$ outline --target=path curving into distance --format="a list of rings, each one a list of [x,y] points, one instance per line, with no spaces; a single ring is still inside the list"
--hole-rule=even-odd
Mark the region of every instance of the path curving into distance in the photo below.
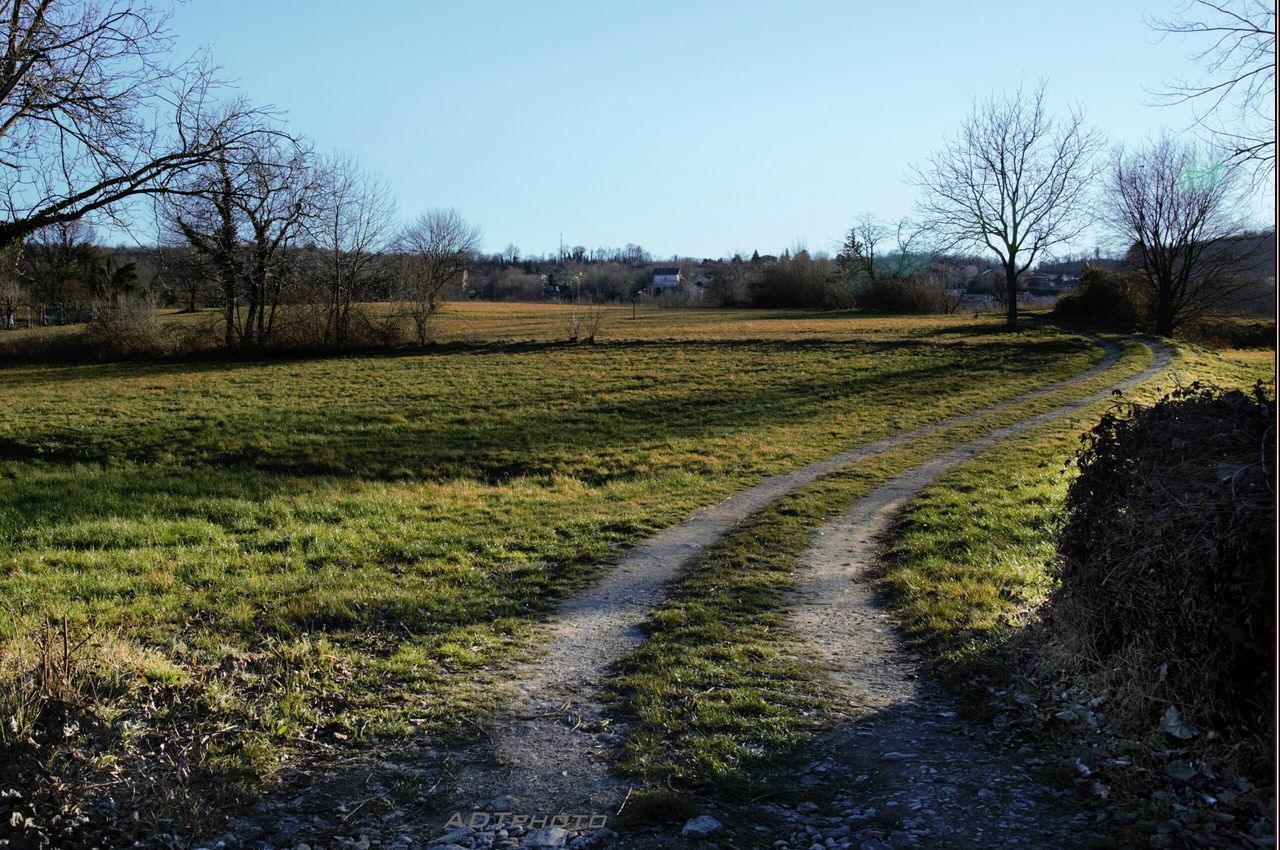
[[[774,501],[826,475],[883,452],[1032,400],[1101,374],[1119,361],[1120,348],[1112,342],[1095,339],[1107,351],[1101,362],[1074,377],[1045,386],[1022,396],[829,456],[788,473],[772,477],[661,532],[629,551],[593,588],[559,606],[549,626],[545,655],[515,672],[516,698],[491,718],[488,745],[458,765],[448,781],[447,798],[454,808],[538,812],[616,812],[625,800],[630,786],[609,772],[607,761],[620,736],[608,726],[599,692],[616,662],[643,642],[643,619],[664,601],[669,586],[697,554]],[[826,594],[848,595],[842,586],[860,575],[845,568],[851,558],[838,547],[872,540],[898,506],[934,478],[1000,440],[1075,411],[1111,393],[1110,388],[967,443],[897,477],[857,503],[841,525],[841,535],[826,534],[822,556],[831,559],[831,566],[808,573],[797,624],[803,637],[813,635],[834,659],[842,655],[849,664],[831,663],[840,676],[876,678],[856,668],[888,662],[890,651],[861,656],[850,648],[863,632],[842,630],[834,615],[845,608],[822,602]],[[1117,386],[1130,387],[1156,374],[1168,361],[1168,351],[1157,345],[1154,364]],[[864,547],[855,559],[860,563],[872,550]],[[897,699],[886,689],[886,701]]]
[[[1085,847],[1081,823],[1060,805],[1054,793],[984,740],[987,734],[960,719],[946,694],[923,670],[891,625],[870,576],[894,518],[916,494],[939,477],[1003,441],[1076,412],[1112,393],[1107,389],[967,442],[893,478],[853,504],[844,515],[825,525],[802,560],[804,566],[793,600],[791,626],[843,692],[858,718],[843,725],[815,747],[815,757],[837,768],[824,771],[825,784],[846,787],[855,820],[878,821],[889,834],[900,833],[893,846],[944,846],[950,848]],[[1160,372],[1169,361],[1169,350],[1154,342],[1155,361],[1142,372],[1116,385],[1115,389],[1128,389]],[[825,812],[807,825],[821,829],[835,812]],[[809,847],[813,838],[793,832],[795,846]],[[850,811],[843,811],[838,822],[848,823]]]

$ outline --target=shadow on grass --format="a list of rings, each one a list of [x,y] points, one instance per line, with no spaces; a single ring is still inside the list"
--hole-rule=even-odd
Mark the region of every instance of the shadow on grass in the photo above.
[[[943,362],[929,361],[940,347],[910,340],[850,345],[851,355],[884,358],[882,366],[844,375],[813,373],[800,367],[794,374],[771,374],[767,382],[690,383],[646,373],[643,391],[627,387],[624,373],[618,385],[600,384],[600,395],[561,385],[540,394],[537,384],[516,388],[505,405],[497,398],[451,399],[427,416],[415,411],[392,424],[378,404],[396,402],[375,396],[365,407],[259,403],[253,386],[244,388],[244,402],[218,409],[179,410],[139,428],[126,417],[109,417],[91,430],[50,426],[0,437],[0,457],[28,462],[178,464],[270,472],[288,476],[338,476],[380,480],[448,480],[463,478],[499,484],[521,476],[568,475],[594,485],[690,463],[719,468],[717,458],[688,459],[666,449],[671,442],[727,439],[750,430],[803,423],[821,415],[854,412],[852,405],[919,410],[921,399],[955,397],[959,375],[972,391],[1036,373],[1046,361],[1079,348],[1065,340],[1023,340],[967,346]],[[749,368],[753,351],[776,357],[808,350],[830,351],[830,343],[812,340],[751,345],[735,341],[678,345],[670,343],[628,342],[570,349],[591,356],[632,351],[731,351]],[[192,371],[189,364],[133,366],[72,367],[75,379],[134,378]],[[535,355],[564,345],[527,343],[518,345],[463,346],[427,356]],[[210,371],[251,370],[260,363],[201,364]],[[463,364],[499,377],[504,362]],[[261,387],[294,376],[263,374]],[[604,360],[587,368],[608,368]]]

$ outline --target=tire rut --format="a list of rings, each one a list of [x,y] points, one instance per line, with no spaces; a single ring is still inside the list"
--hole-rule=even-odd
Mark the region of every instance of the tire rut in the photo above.
[[[1036,399],[1105,372],[1119,360],[1120,348],[1111,342],[1095,339],[1106,350],[1103,358],[1087,371],[1009,400],[838,453],[785,474],[774,476],[661,532],[628,552],[592,589],[560,606],[548,627],[545,654],[513,675],[516,695],[506,708],[490,719],[492,734],[487,746],[463,762],[449,784],[449,798],[460,807],[500,800],[530,811],[616,812],[630,791],[628,783],[610,773],[607,763],[624,730],[610,727],[599,693],[617,660],[643,643],[643,620],[666,599],[667,590],[699,552],[723,538],[739,524],[783,496],[826,475],[886,451]],[[907,474],[916,478],[940,468],[941,458]],[[991,445],[1010,429],[1003,429],[971,445]],[[1164,359],[1126,384],[1132,384],[1163,365]],[[1029,422],[1047,421],[1067,408],[1061,408]],[[1106,393],[1098,393],[1070,408],[1081,406]]]
[[[845,694],[859,718],[845,724],[815,748],[817,763],[837,768],[824,770],[824,785],[846,787],[855,815],[877,822],[892,846],[1001,847],[1078,846],[1081,842],[1081,816],[1067,810],[1059,794],[1035,781],[1027,771],[990,743],[988,732],[961,721],[943,690],[928,676],[892,625],[869,577],[894,518],[917,493],[946,473],[1005,440],[1071,414],[1110,395],[1108,389],[997,430],[956,447],[892,479],[853,504],[844,515],[823,527],[802,562],[806,564],[793,600],[791,626]],[[1152,377],[1168,365],[1169,351],[1154,343],[1155,361],[1141,373],[1115,385],[1124,390]]]
[[[504,831],[440,827],[450,813],[509,812],[540,816],[558,813],[614,815],[632,788],[610,772],[610,763],[624,729],[609,726],[600,693],[616,662],[643,642],[642,622],[666,599],[668,589],[697,555],[774,501],[822,477],[886,451],[1042,397],[1105,372],[1119,361],[1120,346],[1094,337],[1104,350],[1104,357],[1091,368],[1018,397],[831,455],[785,474],[773,476],[658,533],[625,554],[590,590],[559,605],[545,628],[538,659],[515,666],[505,674],[516,694],[505,706],[484,720],[487,739],[465,749],[440,750],[423,738],[350,756],[319,771],[301,774],[302,787],[286,787],[233,820],[228,832],[208,844],[215,847],[295,846],[299,842],[360,848],[371,845],[406,849],[453,842],[486,847],[538,846],[541,839],[570,843],[583,848],[608,838],[599,830],[580,829],[558,835],[520,825]],[[988,446],[1012,431],[1007,427],[908,472],[888,485],[941,473],[943,460],[977,445]],[[1106,394],[1097,392],[1085,400],[1028,421],[1044,421]],[[1157,364],[1121,385],[1134,384],[1164,365],[1166,355],[1160,351]],[[891,644],[871,656],[890,663]]]

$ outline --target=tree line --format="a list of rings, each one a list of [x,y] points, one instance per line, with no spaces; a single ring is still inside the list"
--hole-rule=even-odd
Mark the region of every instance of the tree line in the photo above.
[[[95,215],[121,227],[148,205],[158,226],[163,262],[158,270],[169,279],[210,281],[222,312],[222,345],[231,350],[261,350],[285,335],[302,344],[343,346],[395,331],[407,318],[419,343],[426,340],[426,318],[438,308],[443,291],[462,277],[481,244],[480,230],[452,209],[431,209],[401,225],[391,186],[345,154],[319,155],[272,112],[255,106],[220,81],[208,60],[167,61],[173,43],[167,12],[142,0],[114,0],[98,3],[45,0],[0,1],[4,55],[0,62],[0,173],[6,205],[0,224],[0,250],[5,276],[0,299],[0,321],[11,324],[21,303],[47,317],[49,310],[65,315],[91,302],[100,333],[146,333],[155,316],[137,298],[137,267],[112,268],[112,255],[93,247],[86,219]],[[359,305],[376,291],[392,302],[392,310],[375,316]]]
[[[645,290],[651,255],[634,242],[621,248],[562,247],[554,257],[528,257],[512,244],[494,256],[480,256],[481,231],[455,210],[430,209],[404,223],[390,185],[347,154],[319,154],[270,110],[257,107],[221,81],[206,58],[170,62],[169,14],[143,0],[0,0],[4,55],[0,63],[0,173],[5,201],[0,233],[0,324],[12,323],[22,307],[44,320],[82,318],[88,304],[101,335],[155,335],[151,282],[219,306],[221,347],[246,352],[281,344],[340,347],[392,340],[407,332],[418,344],[428,341],[430,319],[450,289],[488,298],[540,294],[597,300],[629,300]],[[1226,303],[1242,286],[1234,247],[1253,243],[1228,238],[1245,227],[1238,213],[1245,191],[1274,178],[1274,10],[1251,0],[1237,9],[1201,2],[1208,19],[1155,22],[1158,30],[1191,36],[1226,33],[1199,56],[1208,78],[1170,87],[1168,100],[1208,104],[1196,120],[1214,132],[1206,144],[1165,135],[1142,147],[1105,152],[1105,140],[1077,107],[1057,116],[1047,109],[1046,83],[979,100],[957,132],[911,174],[922,195],[914,221],[885,223],[868,214],[858,218],[832,256],[798,247],[774,258],[732,256],[699,272],[710,302],[728,305],[846,307],[946,312],[956,309],[964,278],[957,256],[984,255],[1001,273],[990,291],[1015,325],[1029,272],[1100,224],[1122,241],[1149,297],[1151,330],[1165,334]],[[158,246],[148,264],[93,247],[90,217],[124,228],[142,210],[158,223]],[[372,299],[391,306],[369,310]]]
[[[1175,19],[1150,22],[1158,33],[1203,39],[1192,58],[1201,76],[1174,81],[1156,96],[1164,104],[1191,104],[1195,128],[1209,131],[1203,141],[1167,133],[1136,148],[1116,147],[1109,157],[1100,156],[1105,142],[1100,132],[1087,126],[1079,107],[1057,118],[1046,110],[1046,84],[978,101],[958,132],[926,162],[913,168],[914,183],[923,191],[920,208],[925,225],[940,242],[988,251],[1002,266],[1008,323],[1015,325],[1023,277],[1032,266],[1097,223],[1123,243],[1140,288],[1150,304],[1150,329],[1165,336],[1208,312],[1226,305],[1249,283],[1239,274],[1259,242],[1232,238],[1247,229],[1240,209],[1248,191],[1275,185],[1275,12],[1273,4],[1257,0],[1228,3],[1194,0]]]
[[[1248,229],[1242,213],[1246,174],[1197,142],[1180,140],[1167,133],[1140,148],[1116,147],[1109,158],[1102,156],[1103,140],[1099,131],[1087,127],[1078,109],[1059,119],[1049,115],[1045,105],[1045,83],[979,102],[957,135],[913,173],[923,196],[920,206],[926,230],[943,244],[985,248],[998,263],[1004,276],[1002,297],[1010,326],[1017,323],[1019,298],[1027,272],[1062,246],[1071,244],[1089,227],[1099,226],[1128,247],[1126,256],[1151,298],[1150,329],[1165,336],[1209,311],[1226,306],[1251,283],[1240,273],[1258,242],[1230,239]]]

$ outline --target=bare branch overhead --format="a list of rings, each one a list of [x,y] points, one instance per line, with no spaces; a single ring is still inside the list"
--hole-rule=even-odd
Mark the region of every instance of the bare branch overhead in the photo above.
[[[171,65],[166,58],[174,43],[167,30],[168,13],[141,0],[62,2],[55,0],[8,0],[0,4],[0,212],[0,247],[48,225],[72,221],[94,213],[120,217],[120,203],[130,198],[164,193],[174,179],[242,141],[240,119],[255,112],[236,97],[219,103],[220,88],[210,65],[196,60]]]
[[[1166,36],[1173,35],[1187,38],[1195,45],[1188,58],[1199,68],[1199,74],[1167,81],[1164,88],[1154,93],[1159,103],[1166,105],[1189,104],[1193,107],[1195,124],[1209,131],[1228,162],[1250,170],[1255,186],[1275,181],[1275,120],[1275,5],[1267,0],[1195,0],[1183,7],[1178,18],[1150,20],[1150,27]]]

